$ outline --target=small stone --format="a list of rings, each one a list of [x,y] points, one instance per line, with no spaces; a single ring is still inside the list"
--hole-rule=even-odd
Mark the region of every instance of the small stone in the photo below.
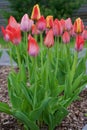
[[[83,128],[82,130],[87,130],[87,123]]]

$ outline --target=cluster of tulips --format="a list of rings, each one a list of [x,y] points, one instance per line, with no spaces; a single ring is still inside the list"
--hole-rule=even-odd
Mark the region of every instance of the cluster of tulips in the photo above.
[[[22,18],[20,23],[17,23],[17,22],[13,16],[10,17],[8,21],[8,24],[5,30],[4,27],[0,27],[2,28],[2,32],[5,40],[7,41],[11,41],[13,44],[17,45],[21,43],[21,41],[22,37],[21,32],[27,32],[29,33],[28,38],[28,51],[30,55],[35,56],[38,54],[39,50],[39,44],[38,46],[37,41],[30,35],[38,35],[45,32],[46,35],[44,39],[44,45],[48,47],[49,48],[53,46],[54,44],[54,38],[57,37],[61,37],[63,42],[63,43],[67,44],[70,43],[70,37],[76,37],[75,48],[78,51],[82,50],[84,44],[84,40],[87,40],[87,31],[85,26],[84,28],[84,25],[81,19],[79,18],[76,19],[73,25],[70,17],[65,20],[64,19],[58,20],[57,18],[53,20],[53,16],[50,15],[45,18],[41,15],[40,10],[38,5],[35,5],[34,7],[31,15],[31,19],[30,20],[28,14],[25,14]],[[33,43],[32,41],[33,39]]]
[[[70,17],[65,20],[61,19],[62,20],[54,19],[51,15],[46,17],[42,16],[40,12],[39,6],[37,3],[33,8],[31,16],[31,20],[28,15],[29,14],[25,14],[22,18],[20,23],[17,22],[13,16],[9,17],[7,28],[1,27],[3,35],[5,41],[9,42],[10,47],[9,52],[11,60],[11,66],[12,64],[12,58],[16,61],[18,69],[18,73],[14,71],[13,66],[8,78],[8,90],[10,101],[10,105],[6,104],[7,103],[0,102],[0,111],[12,115],[16,118],[21,121],[24,126],[24,129],[29,130],[38,130],[45,125],[46,125],[49,130],[53,130],[58,125],[59,125],[68,113],[67,109],[70,104],[77,99],[79,94],[84,88],[87,82],[86,65],[85,67],[87,55],[86,53],[83,58],[78,56],[79,52],[83,49],[85,41],[87,40],[87,32],[86,28],[83,23],[83,22],[79,17],[75,21],[73,25]],[[73,41],[75,44],[75,49],[72,49],[70,45]]]

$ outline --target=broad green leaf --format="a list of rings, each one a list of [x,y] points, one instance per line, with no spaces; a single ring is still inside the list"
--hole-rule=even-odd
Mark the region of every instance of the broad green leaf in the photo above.
[[[75,89],[76,91],[77,86],[78,88],[80,84],[83,77],[83,73],[81,74],[75,79],[74,78],[74,82],[72,86],[72,93]]]
[[[8,114],[12,114],[11,109],[8,104],[1,102],[0,103],[0,111]]]
[[[31,107],[33,103],[33,99],[32,95],[33,97],[31,90],[29,89],[21,82],[20,86],[22,90],[22,92],[26,98],[26,99],[29,103],[30,105],[31,103]]]
[[[24,124],[25,124],[25,127],[26,125],[28,129],[35,130],[39,130],[38,126],[34,123],[36,122],[31,121],[23,112],[19,111],[13,111],[13,115],[18,119]]]
[[[45,99],[41,102],[40,106],[31,112],[30,115],[29,115],[31,120],[38,120],[41,114],[42,114],[42,110],[43,112],[44,110],[48,104],[48,102],[52,99],[49,97]]]

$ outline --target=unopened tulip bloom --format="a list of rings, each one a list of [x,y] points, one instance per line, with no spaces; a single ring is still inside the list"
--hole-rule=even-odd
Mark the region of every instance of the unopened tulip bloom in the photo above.
[[[87,40],[87,30],[83,30],[82,35],[82,37],[85,39],[83,40]]]
[[[74,32],[74,28],[72,24],[72,27],[70,31],[69,32],[71,37],[76,37],[76,33]]]
[[[7,41],[11,41],[12,43],[17,45],[18,44],[21,42],[21,37],[20,24],[19,25],[13,16],[10,16],[7,27],[6,28],[5,30],[2,26],[2,32],[4,36],[4,39]]]
[[[67,18],[65,21],[65,30],[70,31],[72,28],[72,23],[71,18]]]
[[[22,17],[20,27],[22,31],[26,32],[30,31],[33,23],[33,21],[29,19],[28,14],[26,14]]]
[[[12,33],[11,34],[11,30],[10,32],[7,28],[5,30],[3,26],[1,28],[3,35],[3,37],[6,42],[10,41]]]
[[[38,29],[38,30],[43,31],[46,29],[46,21],[44,17],[45,16],[41,16],[39,20],[38,20],[36,25]]]
[[[68,32],[66,30],[62,36],[63,43],[67,43],[66,44],[70,42],[70,36]]]
[[[83,21],[79,18],[77,18],[74,23],[74,29],[75,33],[79,33],[78,34],[83,32],[84,28],[84,26]]]
[[[38,4],[36,4],[33,8],[32,14],[31,15],[31,19],[36,20],[40,19],[41,15],[40,13],[40,9]]]
[[[65,20],[63,19],[60,20],[63,30],[64,32],[65,30]]]
[[[51,28],[46,35],[44,42],[44,45],[48,47],[49,48],[53,46],[54,45],[54,41],[53,30]]]
[[[30,56],[34,56],[34,57],[38,55],[39,51],[39,47],[35,39],[30,35],[28,37],[28,52]]]
[[[37,24],[33,24],[32,27],[32,35],[36,35],[40,34],[40,29],[39,31],[36,25]]]
[[[58,19],[55,19],[53,23],[53,28],[52,26],[54,36],[57,36],[62,35],[63,31],[63,29],[61,23]]]
[[[77,51],[81,51],[83,48],[84,44],[84,40],[82,36],[78,35],[76,37],[75,48]]]
[[[53,24],[53,16],[49,15],[46,17],[46,26],[47,28],[51,28]]]
[[[10,16],[10,17],[8,21],[8,25],[12,27],[13,28],[21,27],[20,26],[20,25],[13,16]]]

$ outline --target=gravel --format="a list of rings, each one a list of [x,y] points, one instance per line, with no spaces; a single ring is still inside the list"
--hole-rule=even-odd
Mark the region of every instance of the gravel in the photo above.
[[[86,117],[87,111],[87,88],[83,90],[80,95],[80,99],[72,103],[70,107],[68,108],[69,112],[69,114],[62,122],[59,127],[56,127],[55,130],[82,130],[82,129],[87,123],[87,115]],[[9,100],[7,86],[7,78],[9,71],[10,73],[11,68],[7,66],[0,66],[0,101],[7,102],[9,105]],[[0,113],[0,130],[23,130],[23,127],[21,123],[20,123],[14,118],[13,117],[3,113]],[[43,128],[40,130],[47,130],[47,127]],[[87,130],[86,128],[85,130]]]

